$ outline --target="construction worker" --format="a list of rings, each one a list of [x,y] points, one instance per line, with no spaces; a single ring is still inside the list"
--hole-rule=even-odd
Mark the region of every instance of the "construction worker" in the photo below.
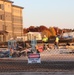
[[[59,46],[58,48],[59,42],[59,38],[60,37],[56,36],[55,41],[55,46],[58,50]]]
[[[43,49],[46,50],[46,46],[48,42],[48,38],[45,34],[42,40],[42,41],[44,44],[43,45]]]

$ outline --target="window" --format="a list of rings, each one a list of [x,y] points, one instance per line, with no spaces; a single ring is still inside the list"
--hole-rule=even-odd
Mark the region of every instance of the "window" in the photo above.
[[[1,8],[1,3],[0,5],[0,10]]]
[[[0,20],[2,20],[2,15],[0,15]]]
[[[3,26],[3,30],[6,30],[6,26],[4,24]]]
[[[0,9],[4,10],[4,5],[2,4],[0,4]]]
[[[4,15],[2,15],[4,14],[0,15],[0,20],[4,20]]]
[[[5,5],[1,4],[1,9],[4,10],[4,6]]]

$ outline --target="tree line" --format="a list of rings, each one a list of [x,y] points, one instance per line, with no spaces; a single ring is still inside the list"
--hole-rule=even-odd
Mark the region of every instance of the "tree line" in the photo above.
[[[70,32],[74,31],[74,28],[73,30],[71,29],[61,29],[57,27],[51,27],[47,28],[46,26],[42,25],[40,26],[35,26],[37,27],[33,26],[28,27],[30,28],[24,28],[23,31],[24,35],[25,34],[29,32],[41,32],[43,34],[41,35],[46,35],[47,37],[51,37],[62,34],[62,33],[66,32]]]

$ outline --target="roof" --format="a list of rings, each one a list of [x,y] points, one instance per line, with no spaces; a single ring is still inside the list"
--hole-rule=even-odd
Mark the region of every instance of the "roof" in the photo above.
[[[6,2],[15,3],[13,1],[9,0],[1,0]],[[14,5],[12,5],[12,6],[24,9],[25,8],[20,6]]]
[[[29,32],[26,34],[41,34],[41,32]]]
[[[10,2],[11,3],[15,3],[13,1],[7,0],[1,0],[3,1]]]
[[[16,7],[24,9],[25,8],[20,6],[14,5],[11,6]]]

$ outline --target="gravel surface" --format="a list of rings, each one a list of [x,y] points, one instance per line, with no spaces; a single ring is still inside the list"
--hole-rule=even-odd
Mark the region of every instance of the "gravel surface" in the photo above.
[[[67,61],[52,61],[48,62],[44,61],[40,64],[27,64],[29,63],[25,60],[15,60],[7,59],[9,60],[5,59],[7,60],[0,60],[1,61],[0,64],[0,72],[19,72],[17,71],[22,72],[49,72],[54,70],[55,71],[66,71],[71,70],[69,71],[74,70],[74,62],[72,61],[67,62],[69,61],[65,62]]]
[[[74,54],[57,54],[58,50],[53,51],[56,53],[54,55],[52,50],[50,54],[50,51],[46,51],[41,53],[41,63],[39,64],[28,64],[28,62],[27,57],[13,58],[0,58],[0,72],[48,72],[53,71],[51,72],[56,71],[58,72],[59,70],[60,72],[65,71],[69,71],[74,70]]]

